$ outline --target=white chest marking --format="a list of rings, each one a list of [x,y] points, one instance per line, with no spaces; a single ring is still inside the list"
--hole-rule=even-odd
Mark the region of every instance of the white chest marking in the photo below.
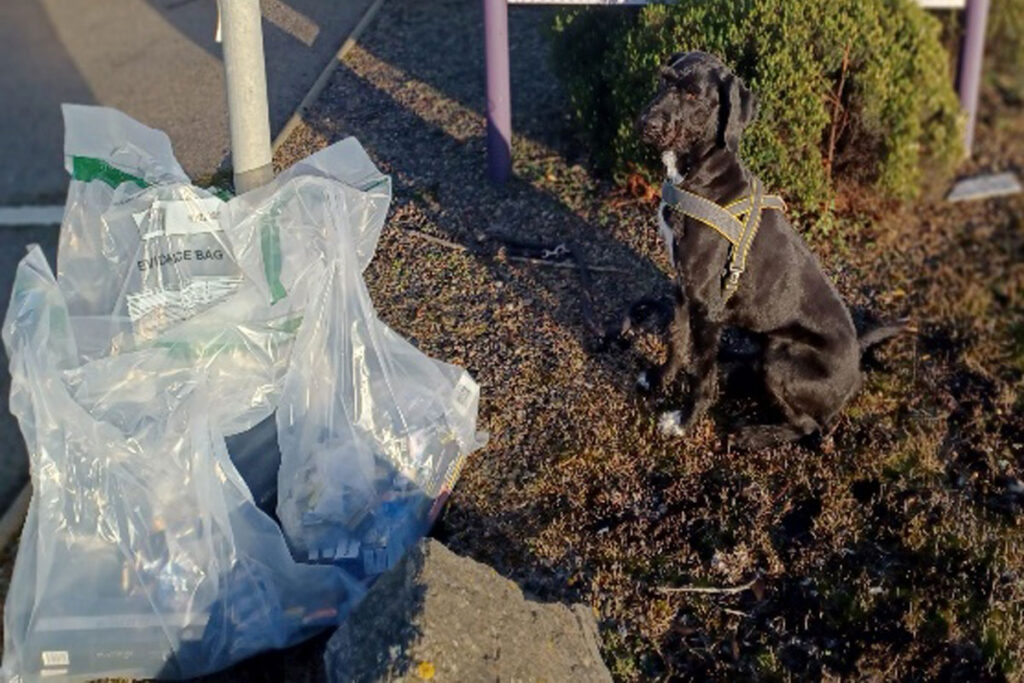
[[[659,233],[663,239],[670,264],[675,268],[674,247],[674,233],[665,218],[667,204],[663,202],[659,205],[658,216]],[[667,150],[662,153],[662,161],[666,169],[666,175],[669,181],[675,185],[682,183],[683,178],[678,169],[677,162],[677,158],[675,152],[671,150]]]

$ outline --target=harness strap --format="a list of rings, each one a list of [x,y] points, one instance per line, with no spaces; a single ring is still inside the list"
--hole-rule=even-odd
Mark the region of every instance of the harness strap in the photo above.
[[[662,201],[679,209],[689,216],[703,223],[717,232],[731,244],[736,246],[740,241],[744,227],[735,214],[715,203],[705,198],[677,187],[666,181],[662,187]]]
[[[737,216],[747,213],[750,209],[752,198],[751,196],[746,196],[727,205],[723,208]],[[763,195],[762,200],[762,209],[773,209],[781,211],[786,211],[788,207],[785,202],[780,196],[772,195]]]
[[[735,292],[739,285],[739,279],[745,269],[747,257],[750,247],[759,229],[763,198],[763,188],[759,180],[755,177],[752,182],[752,192],[750,196],[750,207],[739,244],[734,244],[730,250],[729,271],[723,289],[723,300],[727,302]]]
[[[763,208],[786,211],[786,206],[781,197],[763,194],[763,187],[758,179],[754,176],[750,194],[735,201],[724,207],[705,198],[677,187],[666,181],[662,187],[662,199],[664,203],[675,207],[688,216],[710,227],[730,243],[730,256],[723,286],[723,299],[726,303],[738,288],[740,277],[744,271],[751,246],[758,231]],[[741,222],[740,218],[745,215],[747,220]]]

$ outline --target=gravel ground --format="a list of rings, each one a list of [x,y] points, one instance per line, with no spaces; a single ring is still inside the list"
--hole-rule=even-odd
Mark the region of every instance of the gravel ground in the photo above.
[[[832,433],[818,444],[740,455],[730,453],[713,419],[682,442],[659,437],[649,408],[631,390],[636,371],[662,353],[655,339],[628,353],[594,354],[574,271],[531,266],[424,242],[416,230],[468,245],[490,233],[581,245],[589,262],[621,267],[627,274],[598,274],[594,286],[597,315],[608,321],[633,297],[665,291],[668,271],[655,230],[654,205],[590,177],[585,151],[575,144],[564,98],[547,64],[548,10],[515,8],[510,12],[516,178],[501,190],[488,186],[484,174],[481,14],[475,2],[390,0],[280,159],[284,165],[329,141],[355,134],[396,180],[395,210],[367,277],[380,315],[431,355],[465,365],[482,382],[482,423],[492,442],[472,458],[436,534],[454,549],[489,563],[547,599],[587,601],[599,609],[605,658],[619,679],[846,677],[996,679],[1019,676],[1024,653],[1024,546],[1021,542],[1024,464],[1022,287],[1020,198],[953,206],[934,200],[903,208],[885,205],[855,187],[843,192],[838,230],[807,235],[850,302],[886,317],[910,316],[914,331],[879,351],[865,389]],[[989,98],[974,168],[1022,168],[1023,113]],[[749,590],[728,594],[670,593],[660,589],[691,584],[735,587],[757,579]]]
[[[618,680],[737,679],[1009,680],[1019,678],[1024,660],[1024,418],[1024,342],[1021,198],[953,206],[932,200],[901,208],[881,203],[868,191],[844,188],[837,230],[807,235],[849,302],[885,317],[910,316],[913,330],[877,352],[866,386],[831,433],[819,442],[742,455],[731,453],[715,419],[705,420],[689,438],[671,441],[657,435],[652,409],[631,390],[637,370],[663,353],[658,340],[645,338],[628,353],[596,353],[582,312],[582,287],[573,270],[522,264],[492,250],[487,234],[579,245],[590,263],[624,270],[594,274],[595,314],[610,322],[629,300],[668,288],[668,269],[656,234],[653,204],[590,176],[584,150],[574,143],[566,104],[547,63],[547,9],[515,8],[510,12],[515,141],[514,179],[505,188],[490,187],[484,178],[482,19],[478,2],[389,0],[276,161],[284,166],[345,135],[356,135],[395,182],[394,209],[367,277],[380,316],[428,354],[469,368],[482,386],[481,426],[492,438],[469,462],[435,534],[454,550],[490,564],[545,600],[586,601],[599,612],[604,657]],[[1024,112],[989,97],[974,169],[1024,167]],[[222,680],[253,674],[258,680],[315,678],[294,652],[245,665]],[[748,588],[728,593],[683,593],[663,590],[688,585]],[[418,232],[480,249],[458,250],[424,239]],[[743,401],[733,392],[712,418],[721,418]]]

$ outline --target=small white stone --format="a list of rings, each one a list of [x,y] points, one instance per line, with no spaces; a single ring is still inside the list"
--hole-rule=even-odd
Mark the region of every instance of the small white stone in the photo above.
[[[676,437],[683,436],[685,432],[683,428],[682,412],[678,410],[663,412],[659,419],[659,430],[663,435]]]
[[[645,371],[640,373],[637,377],[636,381],[636,385],[640,388],[644,390],[650,390],[650,383],[647,371]]]
[[[984,199],[1015,194],[1022,192],[1022,186],[1015,174],[1011,172],[992,174],[985,174],[962,180],[956,183],[947,197],[947,201],[954,202]]]

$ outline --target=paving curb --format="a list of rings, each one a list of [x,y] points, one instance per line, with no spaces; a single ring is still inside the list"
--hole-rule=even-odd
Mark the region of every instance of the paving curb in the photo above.
[[[375,17],[384,0],[374,0],[363,16],[324,68],[283,128],[273,141],[272,146],[272,152],[276,152],[303,120],[304,116],[316,101],[326,85],[334,71]]]
[[[34,205],[0,206],[0,228],[35,227],[41,225],[58,225],[62,222],[65,209],[65,204],[58,205]]]

